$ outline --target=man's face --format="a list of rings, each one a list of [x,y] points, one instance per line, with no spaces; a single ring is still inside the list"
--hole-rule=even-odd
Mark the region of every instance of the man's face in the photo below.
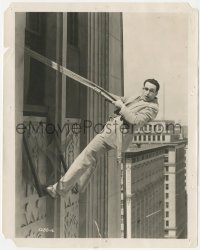
[[[150,101],[154,100],[154,99],[156,96],[158,92],[156,90],[156,86],[153,84],[149,82],[146,82],[144,88],[143,86],[143,90],[142,97],[144,101],[146,101],[150,102]]]

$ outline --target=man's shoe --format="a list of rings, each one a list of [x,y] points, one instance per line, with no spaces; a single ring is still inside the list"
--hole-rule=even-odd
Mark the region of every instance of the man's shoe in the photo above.
[[[51,185],[46,188],[46,192],[53,198],[56,199],[58,196],[58,194],[52,185]]]

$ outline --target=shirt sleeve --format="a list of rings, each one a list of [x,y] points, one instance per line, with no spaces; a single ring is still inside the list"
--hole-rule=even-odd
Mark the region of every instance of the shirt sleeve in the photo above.
[[[128,97],[123,96],[122,98],[121,96],[121,101],[124,103],[127,101]]]
[[[127,121],[128,123],[133,124],[139,127],[141,127],[147,123],[155,119],[157,115],[158,111],[158,108],[151,107],[147,107],[137,113],[132,112],[128,107],[124,106],[119,112],[123,119]]]

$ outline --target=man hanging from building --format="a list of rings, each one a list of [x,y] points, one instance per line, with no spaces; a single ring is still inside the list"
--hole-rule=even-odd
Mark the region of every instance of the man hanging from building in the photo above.
[[[46,190],[51,197],[55,198],[59,195],[65,196],[68,191],[73,190],[75,185],[80,182],[81,179],[89,179],[95,168],[99,157],[106,152],[112,149],[116,149],[122,151],[126,150],[133,139],[133,130],[129,129],[128,132],[123,132],[122,125],[125,124],[129,127],[129,125],[134,125],[134,128],[138,128],[143,126],[147,123],[155,119],[158,112],[158,103],[157,96],[160,86],[158,82],[154,79],[148,79],[144,81],[142,94],[136,98],[130,97],[120,97],[113,95],[117,101],[112,102],[118,110],[118,114],[107,122],[102,132],[96,135],[92,140],[74,161],[67,172],[65,174],[58,182],[53,185],[47,187]]]

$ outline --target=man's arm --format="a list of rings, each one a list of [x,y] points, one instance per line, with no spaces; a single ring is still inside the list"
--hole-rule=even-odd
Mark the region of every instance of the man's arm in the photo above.
[[[149,106],[148,106],[142,110],[136,113],[131,110],[130,108],[126,107],[124,103],[120,100],[118,100],[112,103],[119,109],[119,113],[125,121],[126,120],[128,123],[133,124],[134,124],[140,127],[141,126],[142,126],[150,121],[154,120],[157,115],[158,111],[158,105],[154,104],[156,105],[149,104]]]
[[[135,114],[128,108],[124,105],[119,112],[123,119],[127,121],[128,123],[138,125],[136,126],[141,127],[147,123],[155,119],[157,115],[158,111],[158,109],[155,105],[155,107],[147,107]]]
[[[112,96],[117,100],[120,100],[124,103],[127,99],[127,97],[115,95],[116,94],[109,94]]]

